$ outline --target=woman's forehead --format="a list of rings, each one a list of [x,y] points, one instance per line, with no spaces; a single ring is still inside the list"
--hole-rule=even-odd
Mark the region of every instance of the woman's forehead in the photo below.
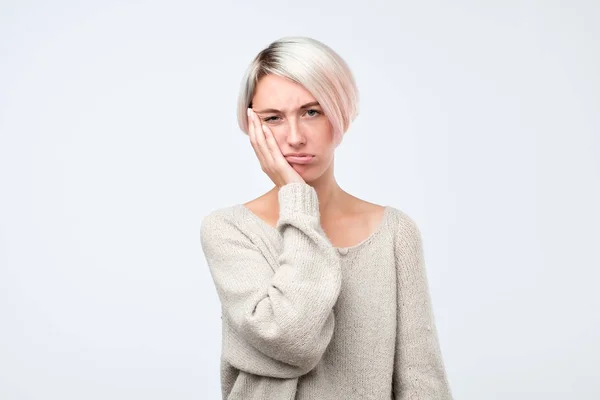
[[[274,75],[267,75],[260,79],[256,87],[252,102],[253,109],[275,109],[284,111],[284,109],[298,109],[307,104],[316,102],[316,100],[308,90],[301,85],[286,78]]]

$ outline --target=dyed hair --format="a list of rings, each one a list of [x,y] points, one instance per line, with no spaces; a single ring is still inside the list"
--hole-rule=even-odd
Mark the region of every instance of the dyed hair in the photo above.
[[[249,65],[243,77],[238,98],[238,108],[237,112],[238,124],[244,133],[248,135],[247,108],[251,107],[251,102],[259,79],[265,75],[272,74],[287,78],[301,85],[312,94],[319,103],[333,128],[333,134],[336,145],[340,143],[351,123],[358,114],[358,90],[352,73],[345,61],[334,51],[330,47],[310,37],[295,37],[284,37],[273,42],[259,53]]]

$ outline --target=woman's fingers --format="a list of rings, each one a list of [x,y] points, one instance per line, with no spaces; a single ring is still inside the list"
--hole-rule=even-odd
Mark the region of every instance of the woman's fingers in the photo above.
[[[274,136],[270,130],[266,125],[262,125],[262,131],[264,132],[266,145],[273,160],[276,164],[281,164],[281,162],[287,162],[284,157],[274,137]]]
[[[263,131],[261,122],[259,117],[251,109],[252,124],[254,128],[254,134],[257,147],[262,157],[263,165],[263,169],[267,168],[267,169],[271,168],[273,161],[273,157],[270,151],[266,142],[265,134]]]
[[[253,112],[253,118],[255,125],[255,129],[256,137],[259,147],[262,152],[264,160],[268,163],[267,168],[271,167],[274,160],[273,156],[270,151],[266,141],[266,138],[261,121],[257,114]]]
[[[263,152],[261,148],[257,138],[256,125],[254,121],[255,118],[252,111],[249,107],[248,112],[248,120],[249,136],[251,144],[258,159],[264,171],[265,158],[264,160]]]

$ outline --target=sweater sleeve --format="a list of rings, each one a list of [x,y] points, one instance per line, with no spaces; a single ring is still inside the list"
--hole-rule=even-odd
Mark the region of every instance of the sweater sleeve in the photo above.
[[[317,193],[312,186],[300,181],[281,186],[278,193],[279,205],[279,218],[276,226],[283,238],[282,249],[276,260],[261,251],[252,238],[236,221],[222,213],[212,213],[203,219],[201,226],[201,243],[222,307],[223,339],[222,350],[224,359],[237,369],[253,374],[278,378],[296,378],[305,374],[315,367],[330,342],[334,329],[333,307],[341,289],[341,268],[338,254],[321,228]]]
[[[396,233],[395,252],[397,271],[397,332],[395,362],[393,377],[394,398],[398,400],[451,400],[452,396],[444,365],[436,329],[427,279],[421,233],[413,219],[405,214],[401,217]]]

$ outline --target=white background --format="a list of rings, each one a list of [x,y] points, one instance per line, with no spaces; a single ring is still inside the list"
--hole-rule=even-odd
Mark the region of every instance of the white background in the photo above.
[[[361,94],[361,113],[336,152],[336,176],[342,188],[366,200],[399,208],[414,218],[422,232],[435,315],[448,375],[456,399],[599,399],[600,299],[598,294],[600,226],[600,4],[596,1],[479,1],[365,2],[119,1],[3,1],[0,5],[0,400],[220,399],[218,365],[221,338],[219,301],[198,241],[200,221],[210,210],[248,201],[273,187],[235,121],[237,91],[245,68],[257,52],[282,35],[307,35],[329,44],[352,66]]]

